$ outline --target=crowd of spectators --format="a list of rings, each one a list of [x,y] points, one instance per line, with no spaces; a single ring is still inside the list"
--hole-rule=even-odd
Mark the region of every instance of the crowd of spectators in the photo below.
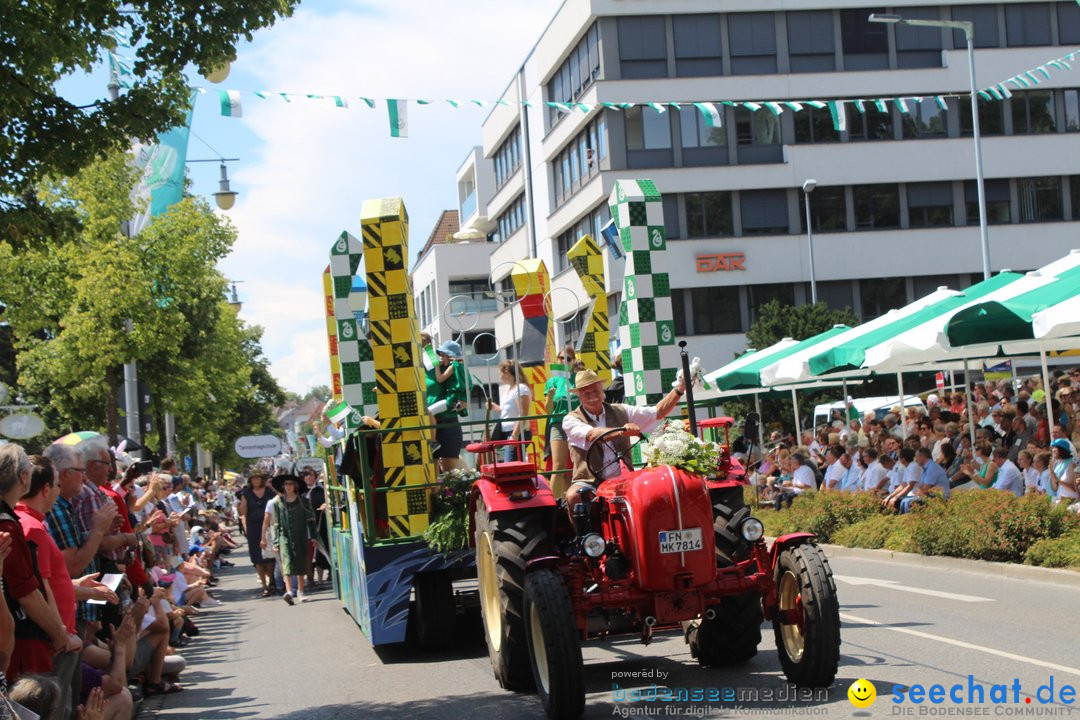
[[[1009,379],[972,384],[967,393],[929,394],[925,404],[902,409],[898,404],[882,417],[870,410],[863,417],[837,412],[827,425],[803,433],[799,440],[774,431],[751,477],[763,503],[773,504],[777,510],[801,494],[811,492],[854,492],[876,494],[885,507],[904,513],[933,494],[948,499],[954,490],[991,489],[1021,495],[1037,493],[1080,513],[1076,448],[1080,440],[1080,368],[1054,373],[1049,393],[1037,375],[1015,383]]]
[[[57,442],[47,447],[42,455],[28,455],[18,443],[0,445],[0,570],[5,601],[0,607],[0,693],[46,720],[132,718],[134,703],[143,695],[175,693],[183,689],[177,681],[186,664],[177,651],[200,632],[192,619],[201,609],[222,604],[212,596],[215,568],[231,564],[224,556],[236,545],[224,528],[234,503],[231,491],[216,482],[185,476],[169,458],[156,469],[111,449],[100,435],[73,445]]]

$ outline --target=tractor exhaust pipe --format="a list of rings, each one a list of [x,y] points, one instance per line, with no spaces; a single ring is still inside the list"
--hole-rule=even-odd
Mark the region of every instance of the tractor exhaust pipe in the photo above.
[[[715,609],[710,607],[706,610],[705,615],[706,620],[714,620],[717,615]]]
[[[644,620],[645,625],[649,628],[653,628],[658,620],[653,616],[647,616]]]
[[[690,362],[688,354],[685,348],[687,344],[686,341],[680,341],[678,344],[681,349],[680,354],[684,381],[685,393],[689,423],[689,432],[693,435],[697,436],[697,425],[693,393],[694,378],[690,375]]]

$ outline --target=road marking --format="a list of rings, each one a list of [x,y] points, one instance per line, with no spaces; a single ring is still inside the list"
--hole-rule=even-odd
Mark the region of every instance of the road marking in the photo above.
[[[845,621],[870,625],[924,639],[932,640],[962,648],[979,651],[996,656],[1078,676],[1080,676],[1080,668],[1069,667],[1003,651],[983,646],[902,627],[894,627],[872,620],[841,613],[840,618]]]
[[[843,582],[853,585],[867,585],[878,586],[889,589],[971,603],[978,602],[991,602],[995,600],[989,598],[907,586],[902,584],[898,581],[842,575],[834,575],[834,579]]]

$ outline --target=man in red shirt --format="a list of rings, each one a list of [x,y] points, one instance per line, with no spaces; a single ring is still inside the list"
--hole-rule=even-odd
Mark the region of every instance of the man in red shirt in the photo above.
[[[121,534],[135,536],[134,529],[130,521],[129,509],[124,497],[113,488],[111,481],[99,486],[113,501],[117,507],[120,520],[119,528]],[[138,551],[133,553],[131,561],[126,566],[126,573],[134,588],[147,587],[148,577]],[[115,460],[110,453],[110,457],[113,461],[115,468]]]
[[[12,504],[19,502],[29,487],[32,467],[23,447],[10,443],[0,447],[0,531],[10,534],[12,541],[11,551],[3,565],[4,596],[16,619],[16,641],[6,672],[7,679],[11,681],[22,674],[53,671],[53,653],[64,652],[78,653],[82,642],[75,636],[70,635],[56,608],[47,601],[35,574],[31,552],[19,521],[12,508]]]

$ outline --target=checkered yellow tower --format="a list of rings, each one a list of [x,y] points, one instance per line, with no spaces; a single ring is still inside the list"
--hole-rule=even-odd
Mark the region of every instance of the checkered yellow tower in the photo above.
[[[551,319],[550,290],[550,277],[543,261],[535,257],[515,262],[511,277],[516,295],[519,300],[524,323],[521,342],[521,368],[524,376],[523,381],[531,390],[530,416],[545,415],[545,386],[549,376],[547,367],[555,358],[554,324]],[[543,457],[546,419],[529,421],[538,457]]]
[[[342,388],[337,336],[337,328],[334,311],[333,280],[329,264],[323,273],[324,306],[326,322],[331,380],[332,399],[339,402],[342,398]]]
[[[583,335],[577,347],[577,355],[587,368],[594,370],[606,386],[611,381],[610,336],[610,329],[604,280],[603,258],[600,248],[592,237],[586,233],[568,250],[567,257],[578,275],[588,295],[593,301]]]
[[[435,468],[425,430],[416,429],[428,423],[425,399],[425,381],[410,277],[407,270],[408,252],[408,217],[401,198],[365,200],[361,213],[362,237],[368,286],[369,338],[373,350],[378,410],[383,429],[395,431],[382,435],[383,485],[401,489],[387,492],[387,509],[391,537],[420,535],[427,526],[430,506],[427,488],[404,489],[409,486],[435,483]]]

